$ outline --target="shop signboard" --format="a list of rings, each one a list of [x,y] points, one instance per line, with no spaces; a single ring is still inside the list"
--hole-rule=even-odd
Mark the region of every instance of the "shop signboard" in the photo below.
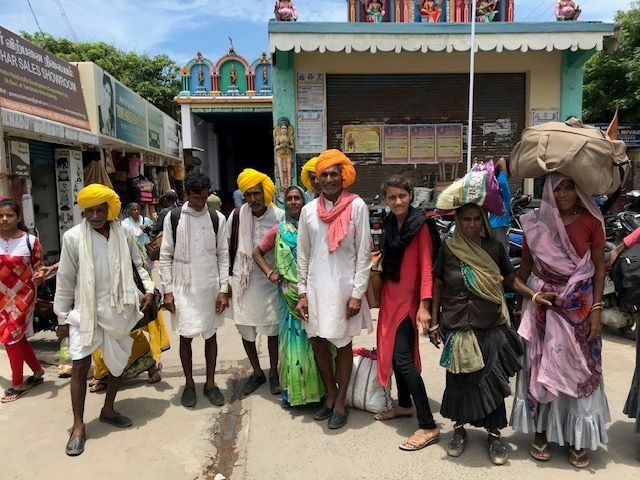
[[[384,154],[383,152],[382,163],[387,164],[406,164],[409,160],[409,125],[384,125],[383,130]]]
[[[77,67],[36,46],[12,32],[0,26],[0,107],[63,123],[71,126],[89,130],[90,126],[88,118]]]
[[[30,157],[29,144],[26,142],[11,140],[10,142],[11,164],[13,173],[19,176],[29,177],[31,168],[30,161]]]
[[[58,219],[60,243],[65,232],[81,221],[81,211],[77,203],[77,195],[84,185],[82,162],[82,154],[80,151],[71,149],[56,149],[54,153],[56,172],[56,179],[58,206]]]
[[[149,147],[159,150],[164,150],[164,143],[165,139],[163,113],[158,109],[150,104],[147,104],[147,115],[148,133]]]
[[[123,140],[139,146],[145,147],[148,145],[147,138],[147,130],[146,107],[145,101],[135,93],[118,82],[115,84],[115,105],[116,103],[115,114],[116,138]]]
[[[163,113],[164,146],[164,152],[168,155],[174,157],[182,158],[182,140],[181,125],[171,117]]]
[[[344,125],[342,129],[343,145],[342,150],[346,153],[381,153],[382,145],[382,125]]]
[[[416,124],[410,126],[410,163],[423,164],[436,163],[436,129],[434,124]]]
[[[436,128],[436,156],[439,163],[458,163],[462,162],[463,128],[463,124],[438,124]]]
[[[59,123],[40,118],[29,114],[3,109],[1,113],[1,122],[4,127],[13,128],[51,137],[59,138],[75,142],[93,145],[99,145],[99,139],[97,135],[87,130],[72,127]]]

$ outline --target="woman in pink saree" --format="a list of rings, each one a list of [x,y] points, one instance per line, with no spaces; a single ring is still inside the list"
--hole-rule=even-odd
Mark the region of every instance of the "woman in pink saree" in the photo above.
[[[604,261],[605,236],[603,218],[594,201],[569,179],[558,174],[551,174],[546,180],[540,209],[521,217],[526,239],[519,276],[535,291],[555,292],[557,296],[554,306],[549,308],[524,301],[522,319],[518,332],[525,342],[524,370],[519,374],[511,422],[516,431],[535,434],[530,453],[535,460],[544,461],[550,460],[548,442],[569,446],[569,463],[579,468],[589,465],[588,450],[597,450],[598,446],[607,443],[606,422],[611,421],[602,378],[601,348],[601,316],[605,268]]]

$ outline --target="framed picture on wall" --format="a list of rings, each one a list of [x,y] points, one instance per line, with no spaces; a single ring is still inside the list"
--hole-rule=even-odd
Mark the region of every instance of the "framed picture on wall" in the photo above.
[[[343,139],[342,150],[346,153],[380,153],[382,142],[381,125],[372,124],[368,125],[344,125],[342,128],[342,135]]]

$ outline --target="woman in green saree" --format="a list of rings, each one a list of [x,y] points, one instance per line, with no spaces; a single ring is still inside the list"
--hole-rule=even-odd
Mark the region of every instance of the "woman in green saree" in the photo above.
[[[285,206],[286,216],[284,220],[267,232],[253,252],[253,258],[259,267],[271,281],[279,286],[280,310],[279,337],[279,354],[278,369],[282,400],[285,407],[302,405],[319,402],[324,394],[324,386],[316,365],[312,347],[295,308],[298,301],[297,278],[297,227],[301,210],[305,203],[305,194],[299,186],[291,186],[285,192]],[[275,268],[271,267],[264,258],[264,254],[275,248]]]

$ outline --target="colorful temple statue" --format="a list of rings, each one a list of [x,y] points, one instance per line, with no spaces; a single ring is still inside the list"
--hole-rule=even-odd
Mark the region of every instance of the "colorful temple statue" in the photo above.
[[[289,119],[283,117],[278,120],[278,124],[274,130],[274,140],[276,163],[280,184],[280,188],[282,192],[291,185],[291,174],[293,162],[294,148],[294,129],[291,125]]]
[[[556,20],[559,21],[573,21],[577,20],[581,12],[578,4],[571,0],[558,0],[555,8]]]
[[[370,23],[381,23],[385,14],[385,9],[384,0],[366,0],[365,3],[366,20]]]
[[[277,0],[274,7],[275,19],[277,21],[295,21],[298,19],[296,9],[293,0]]]
[[[498,0],[479,0],[476,5],[476,22],[493,22],[498,12]]]
[[[423,0],[421,3],[420,14],[421,12],[422,22],[435,23],[440,22],[441,17],[442,13],[442,0]]]

